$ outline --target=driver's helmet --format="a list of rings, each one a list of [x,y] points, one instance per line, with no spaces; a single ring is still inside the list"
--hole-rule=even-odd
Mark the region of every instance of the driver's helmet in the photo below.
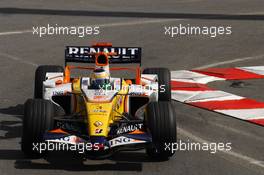
[[[110,77],[108,73],[103,69],[101,68],[97,68],[99,69],[96,69],[92,72],[91,77],[91,88],[94,89],[103,89],[101,88],[105,89],[109,87],[110,85]]]

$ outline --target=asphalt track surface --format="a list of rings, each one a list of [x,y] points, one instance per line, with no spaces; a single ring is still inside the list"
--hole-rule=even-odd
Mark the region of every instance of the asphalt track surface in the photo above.
[[[88,45],[97,41],[109,41],[119,46],[139,46],[143,48],[143,67],[150,67],[156,66],[167,67],[172,70],[190,69],[198,67],[219,67],[252,66],[264,65],[264,22],[264,2],[260,0],[223,0],[219,1],[199,0],[147,0],[143,1],[139,0],[128,1],[118,0],[87,1],[53,0],[42,1],[32,0],[25,1],[21,0],[14,1],[2,0],[0,4],[0,72],[1,77],[0,96],[0,175],[23,174],[50,174],[135,174],[199,174],[203,175],[220,174],[237,174],[242,175],[251,174],[264,174],[264,128],[250,123],[201,109],[174,102],[178,125],[178,139],[187,142],[232,142],[232,150],[228,152],[219,152],[212,154],[207,151],[179,151],[167,162],[152,162],[142,151],[121,153],[108,160],[88,160],[83,163],[65,155],[53,156],[48,160],[40,159],[34,160],[26,159],[20,151],[21,122],[23,111],[23,103],[33,95],[33,84],[34,72],[37,65],[48,64],[56,64],[63,65],[64,59],[64,46],[69,45]],[[31,33],[32,26],[47,26],[48,23],[65,26],[100,25],[100,34],[83,38],[72,36],[49,36],[41,38]],[[164,34],[164,26],[174,26],[180,24],[189,24],[195,26],[232,26],[232,35],[211,38],[207,36],[183,36],[171,38]],[[238,88],[231,87],[232,82],[220,82],[212,83],[211,86],[232,93],[264,101],[264,80],[252,80],[247,82],[245,86]]]

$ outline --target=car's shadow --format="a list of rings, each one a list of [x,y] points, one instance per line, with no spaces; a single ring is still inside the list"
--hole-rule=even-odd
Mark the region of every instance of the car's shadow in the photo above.
[[[19,150],[0,150],[0,160],[15,160],[14,167],[17,169],[42,169],[55,170],[78,171],[134,171],[132,172],[138,171],[142,171],[142,162],[156,162],[151,159],[143,152],[122,152],[118,153],[111,157],[107,159],[101,160],[92,160],[86,159],[85,161],[82,157],[78,157],[74,154],[68,153],[55,153],[43,159],[29,159],[25,157],[23,153]]]
[[[4,116],[0,121],[0,130],[3,132],[5,132],[5,134],[0,135],[0,140],[3,139],[8,139],[20,137],[22,132],[22,125],[23,111],[24,105],[20,104],[18,104],[18,105],[0,109],[0,115],[8,115],[6,118],[5,120]],[[9,116],[11,116],[15,119],[10,120],[10,118],[7,118]]]

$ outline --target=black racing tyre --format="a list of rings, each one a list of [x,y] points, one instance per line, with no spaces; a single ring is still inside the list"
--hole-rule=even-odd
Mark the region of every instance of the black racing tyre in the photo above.
[[[147,154],[151,157],[157,159],[162,160],[166,160],[170,158],[175,152],[174,152],[165,145],[172,145],[172,144],[177,142],[176,120],[175,113],[173,109],[172,104],[169,102],[163,101],[161,102],[151,102],[147,105],[145,115],[145,123],[148,129],[152,136],[152,144],[148,145],[146,149]]]
[[[62,66],[54,65],[42,65],[38,67],[35,72],[35,83],[34,94],[34,98],[42,98],[43,96],[43,81],[45,81],[46,77],[46,73],[49,72],[64,72],[64,68]]]
[[[158,75],[159,93],[159,98],[158,96],[159,101],[170,101],[171,99],[171,74],[169,70],[170,69],[164,68],[147,68],[143,70],[143,74],[156,74]]]
[[[35,149],[34,149],[33,142],[35,145],[43,141],[43,134],[47,131],[53,129],[54,123],[54,105],[51,101],[40,99],[28,99],[25,104],[24,107],[24,112],[22,136],[21,144],[21,148],[22,150],[25,154],[26,155],[30,157],[38,157],[41,155],[39,151]]]

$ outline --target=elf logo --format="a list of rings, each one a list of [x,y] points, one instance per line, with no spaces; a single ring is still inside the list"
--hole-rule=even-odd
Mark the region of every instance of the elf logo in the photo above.
[[[96,129],[95,132],[97,134],[101,134],[103,130],[104,129]]]

